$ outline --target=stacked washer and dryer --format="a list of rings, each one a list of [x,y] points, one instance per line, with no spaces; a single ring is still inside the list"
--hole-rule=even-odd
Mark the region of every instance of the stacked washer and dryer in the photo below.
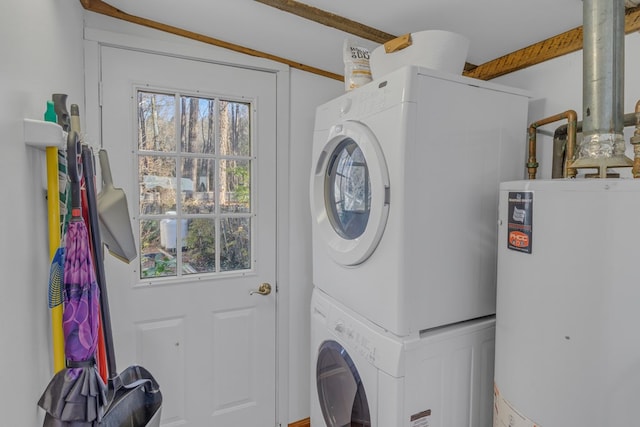
[[[311,427],[363,426],[382,427],[489,427],[492,419],[498,200],[499,182],[524,178],[524,137],[527,121],[528,95],[520,90],[425,68],[406,66],[317,108],[312,154],[311,195],[314,287],[311,306]]]

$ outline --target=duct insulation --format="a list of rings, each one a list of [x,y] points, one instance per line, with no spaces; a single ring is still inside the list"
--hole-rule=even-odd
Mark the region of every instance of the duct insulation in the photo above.
[[[580,168],[589,167],[599,168],[602,177],[606,176],[606,168],[618,166],[630,166],[631,160],[624,156],[625,144],[623,132],[624,102],[624,36],[625,4],[623,0],[583,0],[583,32],[584,36],[583,61],[583,140],[578,144],[577,159],[571,166]]]

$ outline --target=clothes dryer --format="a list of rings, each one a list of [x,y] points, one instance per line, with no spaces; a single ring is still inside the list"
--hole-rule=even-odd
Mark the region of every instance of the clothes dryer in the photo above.
[[[495,310],[497,215],[498,186],[501,181],[524,178],[528,96],[525,92],[491,83],[416,67],[404,67],[317,108],[312,154],[312,169],[310,187],[313,251],[313,282],[319,288],[376,324],[402,337],[421,330],[493,314]]]
[[[439,427],[490,427],[492,422],[495,316],[435,329],[412,337],[399,338],[366,320],[315,288],[312,298],[311,351],[311,425],[315,427],[416,427],[420,426]]]

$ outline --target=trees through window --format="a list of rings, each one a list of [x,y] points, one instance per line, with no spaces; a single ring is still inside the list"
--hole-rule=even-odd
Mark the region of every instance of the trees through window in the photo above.
[[[139,90],[137,96],[138,143],[136,153],[139,186],[140,278],[194,275],[252,269],[252,219],[254,212],[252,204],[252,170],[251,103],[212,97],[203,97],[180,93]]]

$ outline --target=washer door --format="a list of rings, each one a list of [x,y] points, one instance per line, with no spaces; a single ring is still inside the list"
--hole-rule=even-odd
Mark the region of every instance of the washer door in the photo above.
[[[361,123],[348,121],[332,128],[328,141],[318,157],[312,181],[312,202],[320,238],[324,241],[331,256],[338,263],[347,266],[357,265],[365,261],[373,252],[381,239],[387,221],[390,198],[389,176],[385,160],[379,144],[372,132]]]
[[[323,342],[319,350],[316,371],[316,382],[321,410],[327,427],[362,426],[371,426],[371,420],[369,406],[363,384],[355,365],[346,350],[336,341],[331,340]]]

